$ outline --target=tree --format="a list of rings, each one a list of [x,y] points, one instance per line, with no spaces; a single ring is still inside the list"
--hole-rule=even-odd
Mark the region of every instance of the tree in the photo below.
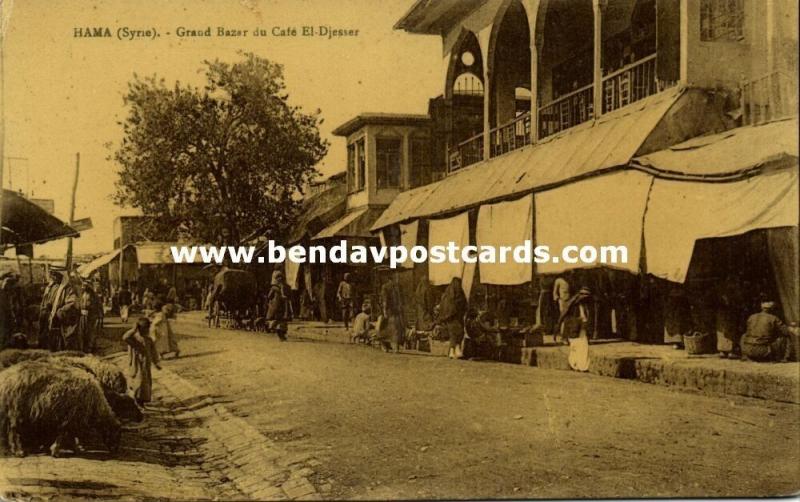
[[[245,54],[242,61],[232,64],[217,61],[203,61],[207,84],[202,88],[176,83],[171,88],[155,76],[144,78],[135,75],[123,100],[130,111],[122,123],[124,138],[110,157],[120,166],[114,199],[118,205],[140,208],[148,221],[145,230],[155,240],[173,240],[184,234],[208,243],[217,239],[225,228],[233,241],[259,228],[272,238],[279,238],[291,225],[303,185],[317,175],[315,165],[327,154],[328,143],[319,135],[320,111],[310,114],[288,104],[282,66],[252,54]]]

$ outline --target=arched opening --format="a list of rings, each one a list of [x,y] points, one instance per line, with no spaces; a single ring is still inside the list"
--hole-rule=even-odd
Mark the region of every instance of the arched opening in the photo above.
[[[579,0],[563,1],[545,0],[540,4],[537,19],[537,51],[538,55],[537,74],[538,99],[541,104],[539,115],[539,137],[545,137],[591,119],[593,115],[593,64],[594,12],[591,0]]]
[[[525,9],[519,0],[513,0],[503,14],[496,29],[492,50],[490,110],[490,116],[492,155],[497,155],[530,143],[530,112],[531,60],[529,23]],[[527,99],[525,94],[521,89],[527,90]]]
[[[484,95],[485,91],[484,72],[484,63],[479,41],[473,32],[464,31],[452,52],[446,89],[449,105],[447,142],[449,170],[451,171],[480,161],[483,157],[483,143],[481,138],[484,122]]]

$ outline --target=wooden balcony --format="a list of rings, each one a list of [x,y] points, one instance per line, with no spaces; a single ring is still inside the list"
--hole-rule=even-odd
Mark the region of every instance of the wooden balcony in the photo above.
[[[678,83],[658,81],[656,74],[656,54],[652,54],[602,77],[602,105],[603,113],[611,112],[660,92]],[[537,141],[594,119],[594,84],[590,84],[562,96],[538,108],[538,132]],[[531,114],[525,113],[508,122],[489,131],[490,158],[527,146],[532,143]],[[787,91],[781,91],[783,98],[769,101],[762,89],[784,89],[785,85],[779,82],[776,77],[766,77],[743,87],[743,104],[746,97],[752,95],[752,99],[747,100],[749,113],[759,117],[770,113],[763,108],[766,107],[774,114],[789,108]],[[448,152],[449,163],[448,173],[483,160],[483,135],[479,134],[459,144]],[[795,92],[793,105],[796,112],[797,101]]]

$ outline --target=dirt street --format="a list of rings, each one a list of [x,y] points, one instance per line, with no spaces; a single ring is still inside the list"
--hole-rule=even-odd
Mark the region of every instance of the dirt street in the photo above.
[[[652,497],[785,495],[800,489],[800,406],[749,399],[708,397],[646,384],[561,371],[550,371],[505,364],[455,361],[419,354],[388,355],[367,347],[308,342],[296,339],[281,344],[273,335],[213,329],[177,322],[183,357],[165,363],[165,367],[205,390],[219,403],[288,451],[310,459],[308,478],[325,498]]]

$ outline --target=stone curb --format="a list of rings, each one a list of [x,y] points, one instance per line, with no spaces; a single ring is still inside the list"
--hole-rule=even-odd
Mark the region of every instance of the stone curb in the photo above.
[[[191,428],[191,434],[201,439],[199,449],[205,453],[203,467],[206,471],[215,470],[225,476],[240,492],[254,500],[323,500],[302,469],[308,469],[301,464],[285,466],[280,461],[290,456],[243,419],[234,415],[224,406],[214,402],[207,393],[162,365],[161,371],[154,370],[155,383],[174,396],[182,405],[174,410],[176,419],[191,419],[199,424]]]
[[[714,395],[733,395],[800,404],[800,379],[768,374],[752,374],[746,371],[710,368],[697,365],[691,366],[674,361],[631,356],[613,356],[600,354],[592,357],[588,373],[608,377],[635,380],[639,382],[699,391]],[[522,347],[519,359],[507,362],[546,369],[571,371],[568,362],[568,351],[562,347]],[[290,338],[295,338],[334,343],[350,344],[350,338],[341,327],[312,326],[295,325],[296,330],[290,326]],[[440,348],[439,343],[432,347],[431,356],[446,356],[447,352],[445,342]],[[179,321],[194,325],[201,325],[200,320],[183,318]]]

